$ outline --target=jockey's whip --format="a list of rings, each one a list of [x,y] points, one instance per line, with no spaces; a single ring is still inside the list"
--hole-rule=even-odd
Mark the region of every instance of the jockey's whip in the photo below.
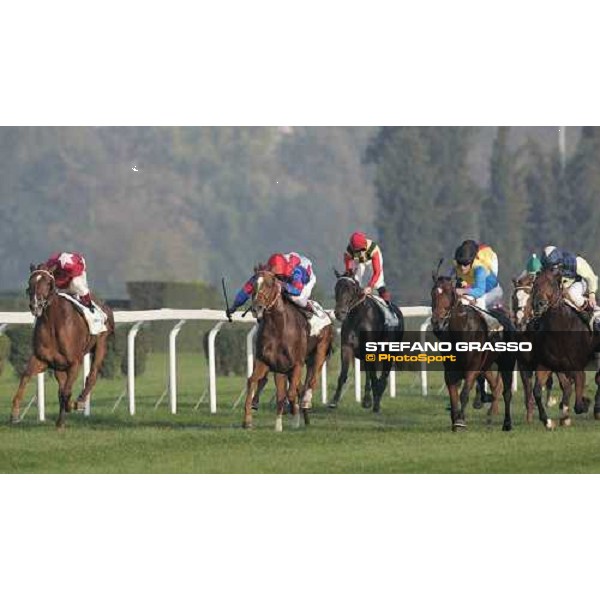
[[[229,306],[226,287],[225,279],[226,278],[222,277],[222,286],[226,307],[226,312],[228,319],[230,323],[233,321],[230,314],[229,310]]]

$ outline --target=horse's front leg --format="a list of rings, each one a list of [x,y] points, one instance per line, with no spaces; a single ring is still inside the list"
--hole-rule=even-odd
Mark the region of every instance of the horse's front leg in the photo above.
[[[539,418],[545,426],[547,430],[555,430],[555,425],[553,421],[549,419],[542,401],[542,390],[549,375],[550,375],[551,371],[542,367],[541,367],[536,370],[536,381],[533,392],[535,401],[538,409]]]
[[[469,399],[469,395],[476,380],[479,373],[476,371],[468,371],[466,373],[462,389],[460,393],[460,415],[463,420],[465,419],[465,414],[466,408],[468,404]]]
[[[381,374],[379,378],[376,377],[376,373],[374,372],[375,376],[374,395],[373,408],[373,412],[378,413],[380,410],[380,403],[386,388],[390,373],[391,369],[391,362],[385,362],[382,368]]]
[[[108,338],[108,334],[105,333],[100,335],[96,343],[93,353],[93,358],[89,373],[85,381],[84,387],[78,397],[76,406],[78,410],[84,410],[87,399],[88,399],[96,383],[98,375],[107,353]]]
[[[596,420],[600,420],[600,370],[597,370],[595,377],[595,381],[597,388],[595,394],[594,413],[594,417]]]
[[[247,381],[247,391],[245,401],[245,409],[244,418],[242,426],[245,428],[252,428],[252,402],[258,387],[260,381],[267,377],[270,368],[263,362],[257,359],[254,365],[254,369],[252,374]]]
[[[514,360],[508,360],[506,364],[503,363],[500,367],[501,382],[502,388],[502,392],[504,403],[505,413],[502,431],[512,431],[511,403],[512,399],[512,385],[514,373]]]
[[[574,371],[575,387],[575,404],[574,409],[576,414],[580,414],[588,412],[590,403],[589,399],[584,397],[583,392],[584,392],[586,375],[585,376],[585,371]],[[568,402],[567,404],[567,411],[568,409]],[[564,413],[564,406],[563,411]]]
[[[450,398],[451,407],[450,408],[452,428],[452,432],[462,431],[467,427],[462,413],[459,408],[459,395],[458,388],[461,377],[459,372],[446,370],[444,372],[444,377]]]
[[[353,347],[344,344],[341,349],[341,368],[334,397],[328,404],[329,408],[337,408],[340,400],[343,389],[347,381],[349,369],[349,367],[354,357]]]
[[[372,391],[373,379],[371,374],[376,372],[369,370],[365,370],[365,382],[364,395],[361,404],[362,408],[368,409],[372,407]]]
[[[533,385],[532,381],[533,377],[533,372],[519,364],[519,371],[524,393],[524,401],[526,413],[526,423],[532,423],[533,417],[534,402],[533,393]]]
[[[12,400],[10,422],[14,424],[18,423],[20,420],[20,405],[27,385],[32,377],[44,371],[48,367],[45,363],[41,361],[33,354],[29,359],[24,374],[21,376],[18,388]]]
[[[283,415],[286,397],[288,392],[288,379],[287,374],[275,373],[274,380],[275,378],[276,396],[276,403],[277,407],[276,411],[275,432],[283,432]]]

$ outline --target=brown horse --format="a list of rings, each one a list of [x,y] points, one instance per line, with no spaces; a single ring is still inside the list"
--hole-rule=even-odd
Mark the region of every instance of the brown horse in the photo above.
[[[280,281],[269,271],[257,269],[252,298],[252,307],[255,315],[259,321],[259,326],[256,336],[256,356],[253,373],[248,379],[243,426],[249,429],[252,425],[252,401],[260,382],[264,380],[270,371],[274,371],[277,400],[277,414],[275,428],[278,432],[282,431],[283,415],[286,395],[292,406],[293,428],[299,427],[299,409],[298,396],[302,397],[301,405],[305,423],[308,424],[312,395],[318,383],[318,376],[327,357],[331,351],[334,331],[332,324],[325,326],[317,336],[310,336],[310,327],[306,317],[296,305],[284,298]],[[301,391],[300,387],[302,366],[307,363],[306,381]]]
[[[537,276],[533,285],[533,302],[535,321],[534,351],[536,368],[536,384],[534,388],[534,395],[540,419],[548,428],[552,428],[553,422],[548,418],[541,400],[541,389],[551,372],[560,372],[568,374],[575,381],[575,413],[580,414],[588,411],[590,402],[583,394],[585,383],[585,369],[598,347],[600,338],[597,334],[591,332],[583,315],[578,315],[574,309],[567,305],[563,296],[562,275],[558,269],[545,269]],[[596,374],[595,379],[597,386],[594,411],[595,418],[600,418],[600,370]],[[561,424],[570,426],[569,401],[568,396],[562,405]]]
[[[466,428],[465,411],[471,390],[478,375],[483,374],[488,382],[494,399],[487,415],[497,414],[499,397],[503,394],[505,409],[503,431],[510,431],[512,427],[510,407],[512,394],[511,386],[516,354],[509,352],[497,353],[490,351],[471,351],[458,353],[456,362],[444,362],[444,378],[450,396],[452,431],[460,431]],[[431,322],[434,333],[438,338],[455,344],[459,342],[488,342],[488,331],[484,320],[477,309],[470,305],[465,305],[456,293],[455,282],[449,277],[439,276],[433,272],[433,287],[431,292],[432,304]],[[508,321],[502,336],[504,342],[510,340],[514,331]],[[464,383],[460,395],[460,408],[458,390],[459,382],[464,379]],[[494,363],[498,366],[499,375],[491,370]]]
[[[533,302],[533,285],[536,275],[527,273],[519,278],[513,278],[513,291],[511,299],[511,317],[513,324],[524,340],[533,341],[534,334],[527,329],[534,319]],[[520,352],[517,361],[523,387],[526,412],[526,422],[531,423],[533,419],[533,413],[535,402],[533,391],[533,377],[535,369],[533,352]],[[565,374],[557,373],[563,396],[561,400],[561,410],[564,403],[569,403],[569,398],[572,391],[572,380]],[[546,383],[546,406],[551,407],[553,381],[551,374]]]
[[[50,368],[54,370],[59,386],[59,414],[56,425],[59,429],[65,426],[65,414],[71,410],[70,400],[73,386],[76,380],[85,355],[92,351],[93,358],[90,370],[83,389],[77,400],[77,408],[83,408],[86,399],[95,385],[98,373],[107,351],[108,336],[114,333],[114,319],[111,309],[105,305],[99,305],[108,316],[107,331],[97,335],[90,335],[86,320],[70,301],[57,294],[54,276],[41,265],[37,267],[31,265],[27,291],[29,298],[30,310],[36,318],[33,335],[33,351],[12,402],[11,421],[18,422],[20,406],[27,382],[34,376]]]

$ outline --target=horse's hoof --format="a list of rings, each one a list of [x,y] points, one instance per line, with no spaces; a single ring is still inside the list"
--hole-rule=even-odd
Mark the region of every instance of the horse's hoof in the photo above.
[[[511,431],[512,429],[512,423],[508,422],[510,423],[503,423],[502,431]]]
[[[587,413],[589,409],[590,403],[590,399],[585,397],[583,397],[581,403],[575,403],[574,409],[576,414],[580,414]]]
[[[64,432],[66,428],[66,427],[65,423],[61,423],[57,422],[56,425],[56,430],[59,432]]]
[[[461,420],[457,420],[452,426],[452,431],[455,432],[461,432],[466,431],[466,424],[465,422]]]
[[[84,401],[77,401],[77,402],[75,406],[77,412],[80,413],[84,412],[85,410],[86,402]]]
[[[364,409],[368,409],[372,407],[372,401],[367,399],[363,399],[362,403],[361,401],[361,405]]]
[[[274,430],[279,433],[283,431],[283,428],[282,421],[281,417],[278,417],[277,416]]]
[[[20,423],[22,419],[21,418],[19,414],[15,415],[16,414],[11,414],[9,420],[9,424],[11,425],[15,425]]]
[[[473,403],[473,408],[477,410],[481,409],[483,406],[483,404],[480,396],[477,396]]]
[[[331,402],[326,406],[330,409],[337,409],[338,405],[338,403],[336,402]]]
[[[553,431],[556,429],[556,425],[552,419],[547,419],[545,426],[546,430],[549,431]]]
[[[561,417],[559,423],[560,426],[569,427],[572,425],[572,422],[570,417]]]
[[[372,408],[373,413],[379,414],[380,412],[380,405],[378,404],[374,404]]]
[[[247,430],[251,430],[254,429],[254,426],[252,422],[250,422],[244,421],[242,424],[242,428]]]
[[[305,426],[309,426],[310,424],[310,414],[307,410],[303,411],[304,422]]]
[[[531,424],[533,421],[533,411],[529,411],[529,409],[526,414],[525,420],[527,424]]]
[[[558,398],[554,395],[552,395],[548,398],[546,406],[550,408],[553,407],[558,403]]]
[[[252,410],[257,411],[258,411],[259,405],[259,401],[257,400],[252,400],[251,407]]]

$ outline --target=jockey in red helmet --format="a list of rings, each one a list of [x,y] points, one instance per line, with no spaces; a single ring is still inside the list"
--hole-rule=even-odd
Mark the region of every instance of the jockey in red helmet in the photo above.
[[[378,244],[374,241],[366,237],[364,233],[360,231],[356,231],[351,235],[350,240],[343,257],[345,265],[345,269],[347,273],[353,273],[362,286],[368,272],[370,276],[364,289],[367,294],[371,294],[373,289],[377,289],[378,293],[386,302],[390,302],[391,295],[385,286],[383,268],[383,260],[381,250]]]
[[[87,281],[86,267],[86,263],[84,258],[81,254],[75,253],[62,252],[53,254],[44,264],[44,268],[48,270],[54,276],[57,289],[76,296],[83,305],[87,307],[90,311],[94,312],[94,306],[92,302],[90,292]]]

